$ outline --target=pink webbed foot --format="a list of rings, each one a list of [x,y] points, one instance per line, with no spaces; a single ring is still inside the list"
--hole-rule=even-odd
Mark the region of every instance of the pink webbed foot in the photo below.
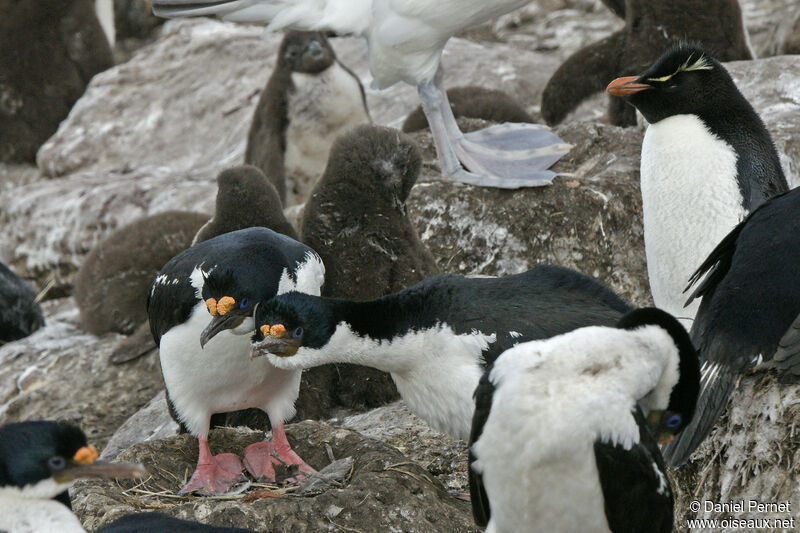
[[[245,449],[244,464],[248,471],[259,481],[275,482],[275,467],[280,465],[286,468],[296,467],[300,476],[303,472],[312,473],[317,471],[309,465],[293,451],[286,437],[282,424],[275,424],[273,428],[273,437],[272,441],[254,443]],[[291,483],[297,482],[297,476],[285,480]]]
[[[197,491],[206,495],[219,495],[224,493],[237,483],[244,480],[242,463],[236,455],[229,453],[219,454],[215,456],[211,455],[207,442],[201,438],[199,442],[200,452],[197,466],[189,482],[180,490],[180,494],[186,494]]]
[[[243,464],[248,471],[258,482],[269,482],[274,483],[276,480],[273,462],[278,463],[277,459],[273,455],[275,448],[272,442],[258,442],[248,446],[245,450]]]

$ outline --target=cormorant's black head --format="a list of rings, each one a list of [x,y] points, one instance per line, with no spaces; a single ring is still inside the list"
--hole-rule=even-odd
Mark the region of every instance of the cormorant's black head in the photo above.
[[[405,214],[405,202],[418,177],[422,162],[422,158],[418,148],[412,139],[400,131],[392,128],[372,125],[363,125],[354,128],[337,138],[332,147],[325,172],[315,190],[319,191],[324,187],[330,190],[334,190],[339,197],[351,199],[340,203],[344,205],[352,205],[361,213],[366,209],[382,213],[395,209]]]
[[[52,479],[54,483],[49,497],[54,497],[65,490],[72,481],[79,478],[105,478],[142,477],[147,473],[141,466],[137,465],[104,463],[96,460],[99,454],[94,446],[87,445],[86,437],[78,427],[64,422],[44,421],[30,421],[5,424],[0,427],[0,486],[13,486],[21,488]],[[37,497],[43,497],[42,493],[37,493]]]
[[[336,327],[336,318],[324,298],[292,291],[259,303],[255,312],[255,331],[251,356],[255,357],[269,353],[284,357],[294,356],[300,347],[320,348],[328,342]]]
[[[204,283],[202,295],[209,313],[212,317],[211,321],[201,334],[200,341],[201,346],[205,346],[209,340],[222,331],[238,327],[246,318],[251,317],[258,298],[262,296],[257,283],[258,279],[247,276],[236,276],[230,268],[217,267],[204,276]]]
[[[671,49],[663,55],[641,75],[619,78],[610,83],[606,90],[612,95],[624,97],[642,113],[648,122],[652,124],[671,116],[683,114],[692,114],[700,116],[728,106],[728,102],[743,99],[730,76],[721,64],[697,46],[681,43]]]
[[[281,44],[278,59],[279,64],[289,71],[314,74],[324,71],[336,60],[336,56],[325,35],[320,32],[314,32],[290,30],[286,34]]]
[[[693,417],[700,388],[700,368],[698,355],[685,328],[671,314],[655,308],[641,308],[624,315],[616,327],[631,330],[650,325],[659,326],[669,334],[678,351],[679,357],[677,383],[673,386],[666,409],[653,410],[648,415],[648,421],[651,430],[661,444],[671,441],[683,428],[687,426]]]

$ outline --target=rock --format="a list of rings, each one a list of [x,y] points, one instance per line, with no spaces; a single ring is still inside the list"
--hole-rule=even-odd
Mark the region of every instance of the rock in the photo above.
[[[45,302],[43,308],[47,325],[26,338],[0,346],[0,423],[36,419],[63,419],[82,426],[92,442],[102,447],[120,425],[163,388],[157,358],[146,357],[124,366],[108,365],[108,355],[116,339],[116,335],[99,338],[84,333],[77,327],[78,312],[70,298]]]
[[[458,500],[447,493],[439,482],[421,467],[406,458],[397,450],[378,441],[364,437],[353,431],[310,421],[286,426],[292,448],[318,470],[331,462],[326,449],[330,449],[335,459],[352,457],[352,473],[341,488],[335,487],[311,497],[295,496],[294,490],[271,485],[252,487],[238,494],[223,498],[180,497],[176,495],[185,475],[193,470],[196,459],[196,440],[186,435],[134,445],[120,455],[119,460],[142,462],[153,476],[143,483],[80,482],[72,490],[73,508],[86,527],[92,530],[124,514],[141,510],[156,509],[172,516],[218,525],[252,528],[261,531],[342,531],[476,532],[481,530],[473,524],[469,504]],[[210,443],[211,449],[241,452],[246,446],[264,437],[260,432],[228,428],[211,432]]]
[[[222,168],[241,163],[249,121],[260,91],[266,81],[273,48],[277,46],[279,34],[262,38],[262,30],[256,27],[235,25],[203,19],[165,26],[162,37],[155,43],[143,49],[130,60],[95,77],[84,95],[53,137],[42,148],[37,159],[39,167],[46,176],[57,177],[80,171],[118,170],[133,165],[136,170],[154,167],[176,172],[213,167],[209,174],[215,176]],[[213,132],[205,140],[192,132]]]
[[[332,424],[354,430],[367,437],[379,440],[397,449],[411,460],[423,466],[433,475],[452,493],[468,492],[467,468],[468,452],[466,442],[433,429],[425,422],[410,411],[403,401],[398,401],[362,414],[351,415],[340,420],[331,420]]]
[[[114,433],[103,448],[101,453],[100,458],[107,461],[114,461],[126,449],[135,444],[164,439],[176,435],[179,430],[179,425],[171,417],[166,406],[166,394],[163,389],[145,405],[124,422]]]
[[[38,181],[0,193],[0,225],[5,235],[4,244],[10,251],[9,265],[24,278],[35,280],[38,285],[43,286],[52,279],[54,285],[48,297],[60,297],[70,294],[74,275],[89,251],[112,230],[140,218],[166,211],[178,206],[183,210],[204,213],[213,212],[215,189],[214,174],[201,171],[190,173],[180,172],[172,173],[165,169],[151,168],[127,172],[101,171],[74,174],[58,180]]]
[[[758,371],[745,376],[730,399],[727,413],[720,418],[715,428],[693,455],[691,460],[673,473],[673,487],[678,486],[676,501],[676,527],[686,528],[686,519],[700,518],[719,519],[735,518],[795,520],[795,524],[766,529],[770,531],[788,531],[797,528],[797,510],[800,506],[800,485],[796,482],[800,474],[800,435],[795,429],[800,423],[800,390],[791,378],[782,379],[772,372]],[[691,512],[691,501],[723,503],[744,501],[744,509],[706,512],[703,505],[698,512]],[[790,510],[786,512],[748,510],[750,500],[765,503],[778,503],[789,502]],[[712,529],[692,529],[692,531],[743,531],[737,527],[721,527]]]
[[[609,286],[636,305],[649,304],[650,298],[645,265],[639,184],[639,158],[643,130],[639,128],[627,129],[588,123],[572,123],[555,130],[561,137],[575,146],[553,169],[563,174],[549,187],[513,190],[487,189],[441,181],[418,182],[409,198],[409,213],[423,241],[438,260],[441,271],[466,274],[505,275],[522,272],[537,264],[552,263],[577,269]],[[432,150],[429,133],[413,134],[427,154]],[[469,120],[460,122],[465,131],[470,129]]]

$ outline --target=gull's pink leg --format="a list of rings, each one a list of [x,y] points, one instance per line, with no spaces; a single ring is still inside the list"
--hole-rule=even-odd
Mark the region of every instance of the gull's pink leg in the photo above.
[[[180,494],[186,494],[196,491],[209,495],[217,495],[225,493],[234,484],[244,479],[242,473],[242,464],[236,455],[228,453],[212,455],[206,438],[198,438],[199,450],[198,462],[195,471],[187,484],[181,489]]]

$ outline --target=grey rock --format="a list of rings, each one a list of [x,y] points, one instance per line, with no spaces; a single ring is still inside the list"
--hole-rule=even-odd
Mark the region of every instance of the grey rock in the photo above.
[[[145,442],[167,438],[178,434],[179,426],[171,417],[166,406],[166,395],[163,389],[145,405],[124,422],[114,433],[102,450],[100,458],[109,461],[116,460],[122,451],[135,444]]]
[[[466,442],[435,430],[409,410],[402,400],[377,408],[365,413],[352,415],[339,420],[331,420],[332,424],[354,430],[363,435],[381,441],[398,450],[411,460],[421,465],[439,480],[451,492],[459,493],[468,491],[467,468],[468,453]]]
[[[639,157],[643,131],[640,127],[627,129],[589,123],[573,123],[558,128],[556,132],[574,147],[553,169],[564,174],[548,187],[513,191],[481,188],[422,178],[409,197],[409,214],[422,240],[437,259],[442,271],[474,275],[506,275],[524,271],[538,264],[549,263],[575,268],[608,285],[629,301],[642,305],[650,302],[644,254],[639,183]],[[430,135],[426,132],[414,135],[427,155],[432,151]],[[459,122],[465,129],[470,129],[469,120]]]
[[[0,423],[36,419],[60,419],[69,421],[82,426],[92,442],[102,447],[120,425],[163,388],[157,358],[145,357],[123,367],[107,364],[108,355],[119,335],[110,335],[100,338],[82,332],[78,326],[78,311],[70,298],[45,302],[42,306],[47,325],[26,338],[0,346]]]
[[[73,508],[86,527],[92,530],[126,513],[155,508],[169,515],[217,525],[244,527],[266,532],[337,531],[476,532],[481,530],[473,524],[469,504],[450,496],[438,481],[422,468],[391,447],[353,431],[308,421],[287,426],[287,433],[294,449],[315,468],[320,469],[330,463],[326,447],[330,449],[335,457],[353,457],[352,474],[345,479],[343,487],[334,487],[312,497],[293,495],[296,489],[274,486],[250,486],[238,494],[219,498],[181,497],[176,494],[186,473],[193,469],[196,458],[196,440],[185,435],[135,445],[121,454],[119,460],[141,462],[153,476],[142,483],[81,482],[72,489]],[[261,439],[263,433],[240,429],[225,428],[212,431],[209,442],[212,449],[239,452],[248,445]]]
[[[0,193],[0,226],[4,233],[3,245],[9,254],[8,264],[23,277],[34,280],[40,286],[44,286],[51,278],[55,284],[49,296],[60,297],[70,293],[73,278],[85,256],[102,238],[115,229],[142,217],[170,210],[177,206],[185,206],[185,210],[203,213],[213,213],[216,188],[213,171],[171,172],[166,168],[150,167],[126,172],[104,171],[76,173],[58,180],[35,181]]]

